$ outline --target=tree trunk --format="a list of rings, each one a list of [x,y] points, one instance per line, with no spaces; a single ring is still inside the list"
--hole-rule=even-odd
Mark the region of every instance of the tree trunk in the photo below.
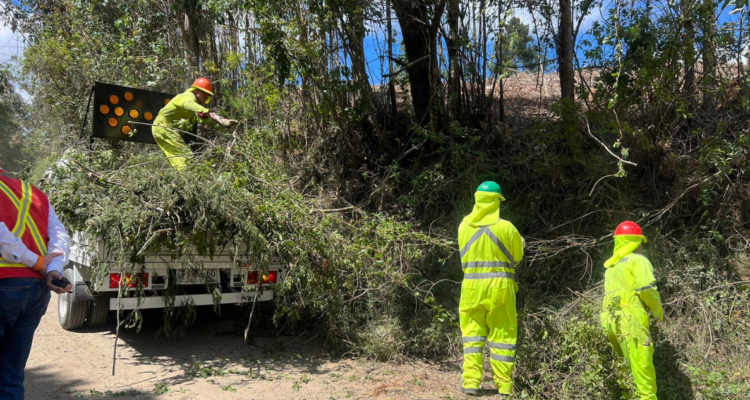
[[[422,0],[418,1],[406,0],[393,0],[393,7],[400,25],[408,62],[410,66],[407,71],[410,87],[415,119],[418,124],[425,126],[430,122],[431,85],[430,62],[430,38],[429,17],[426,3]]]
[[[704,12],[705,14],[703,30],[704,34],[702,38],[704,79],[703,77],[704,96],[703,107],[705,112],[709,115],[715,112],[717,107],[716,94],[718,89],[717,84],[718,80],[717,70],[716,47],[716,2],[711,0],[704,0]]]
[[[352,71],[353,79],[357,87],[358,99],[355,99],[355,103],[360,103],[366,110],[367,118],[374,129],[380,142],[384,147],[389,148],[389,145],[377,119],[376,107],[366,68],[366,59],[364,47],[365,30],[364,21],[364,4],[360,4],[359,6],[348,9],[341,14],[340,22],[341,26],[345,33],[342,39],[345,40],[351,59]],[[346,18],[342,18],[345,14]]]
[[[499,121],[504,123],[504,69],[505,65],[503,41],[504,41],[505,30],[502,21],[501,13],[498,13],[498,31],[499,33],[496,45],[496,54],[497,74],[499,77],[499,86],[500,92],[498,102]]]
[[[693,7],[689,0],[682,0],[681,7],[683,22],[683,49],[684,77],[683,94],[689,103],[693,103],[695,91],[695,67],[696,59],[694,45],[695,31],[693,21]]]
[[[561,98],[574,100],[574,53],[573,30],[572,7],[572,0],[560,0],[560,13],[558,45],[559,69],[559,73],[561,88]]]
[[[393,53],[392,49],[393,41],[391,15],[391,0],[386,0],[387,35],[388,41],[387,47],[389,64],[388,71],[389,75],[393,74]],[[397,108],[395,86],[393,82],[393,77],[390,75],[388,84],[389,106],[390,111],[392,114],[396,114]]]
[[[444,114],[444,105],[441,78],[441,72],[438,61],[437,44],[437,34],[445,7],[446,1],[442,0],[436,7],[429,29],[429,34],[430,74],[430,123],[431,127],[435,132],[441,128],[442,118]]]
[[[187,0],[184,5],[184,10],[176,16],[180,28],[184,43],[190,53],[190,62],[195,71],[199,71],[200,67],[200,60],[202,56],[202,47],[200,42],[202,29],[200,17],[202,10],[197,0]]]
[[[449,67],[448,90],[448,110],[450,121],[458,121],[461,117],[461,76],[459,60],[459,43],[460,33],[459,29],[460,7],[460,0],[448,0],[448,13],[449,37],[447,41]]]
[[[483,113],[487,111],[489,107],[487,105],[487,62],[488,58],[487,41],[488,36],[487,33],[487,17],[486,0],[480,0],[480,17],[479,19],[481,39],[477,42],[482,44],[480,52],[482,61],[481,72],[479,75],[479,84],[480,88],[479,97],[479,108]]]

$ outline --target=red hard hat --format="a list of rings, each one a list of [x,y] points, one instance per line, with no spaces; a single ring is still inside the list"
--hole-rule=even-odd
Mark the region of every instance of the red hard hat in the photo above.
[[[207,93],[213,96],[213,94],[214,96],[212,82],[211,84],[210,80],[204,77],[199,77],[201,78],[196,79],[194,83],[191,86],[191,88],[199,89],[200,90]]]
[[[646,238],[643,234],[641,227],[636,223],[632,221],[625,221],[618,225],[615,232],[615,236],[628,235],[637,236],[641,236],[646,243]]]

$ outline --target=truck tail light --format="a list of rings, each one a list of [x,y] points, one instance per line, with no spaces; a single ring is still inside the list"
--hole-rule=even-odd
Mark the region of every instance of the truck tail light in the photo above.
[[[250,284],[256,284],[260,283],[261,278],[263,282],[265,284],[272,283],[277,283],[278,275],[278,271],[271,271],[266,275],[261,276],[259,271],[248,272],[248,276],[247,283]]]
[[[112,289],[120,287],[120,281],[124,278],[123,285],[130,288],[138,287],[139,282],[143,282],[143,287],[148,287],[148,273],[127,274],[111,273],[109,287]]]

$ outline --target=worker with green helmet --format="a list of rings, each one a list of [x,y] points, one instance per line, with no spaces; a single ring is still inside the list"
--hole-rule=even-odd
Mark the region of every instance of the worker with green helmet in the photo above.
[[[639,400],[657,400],[656,376],[653,364],[654,345],[649,330],[649,321],[648,308],[656,319],[663,320],[664,314],[651,263],[642,253],[642,244],[647,242],[640,226],[631,221],[625,221],[617,227],[614,236],[615,246],[613,256],[605,262],[605,294],[601,322],[617,355],[626,359],[636,384]]]
[[[152,129],[153,137],[164,153],[173,167],[180,171],[184,169],[188,158],[192,156],[192,152],[185,142],[182,137],[183,133],[191,131],[197,122],[216,128],[220,127],[231,128],[239,123],[235,120],[230,120],[222,117],[205,107],[209,102],[214,93],[212,83],[206,78],[198,78],[187,91],[176,96],[172,99],[161,109],[154,122]]]
[[[524,241],[512,223],[500,218],[500,202],[505,201],[500,186],[494,182],[488,181],[481,184],[475,193],[475,204],[472,212],[462,220],[458,232],[458,237],[462,268],[464,273],[459,309],[464,355],[464,366],[462,392],[469,395],[477,395],[483,373],[483,354],[485,343],[489,347],[493,378],[501,396],[511,395],[513,391],[512,374],[516,352],[517,330],[516,301],[517,284],[515,278],[515,270],[524,253]]]

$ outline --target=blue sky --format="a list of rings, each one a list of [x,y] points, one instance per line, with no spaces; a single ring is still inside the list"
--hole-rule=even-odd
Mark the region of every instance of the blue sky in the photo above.
[[[365,40],[365,48],[370,79],[373,84],[383,83],[382,74],[387,73],[388,65],[387,60],[380,56],[385,52],[385,25],[374,27]],[[9,27],[0,25],[0,63],[16,64],[16,60],[23,55],[24,41],[20,34],[12,32]],[[607,6],[594,9],[592,13],[585,18],[581,28],[581,33],[585,33],[592,25],[596,21],[604,19],[602,13],[606,12]],[[720,25],[735,18],[739,15],[730,15],[733,8],[730,4],[719,17]],[[527,10],[516,10],[515,13],[524,23],[531,24],[532,19]],[[398,36],[398,22],[393,14],[393,24],[394,34]],[[400,48],[399,43],[393,45],[394,56],[398,56]],[[24,98],[28,100],[28,93],[21,91]],[[401,67],[394,64],[396,70]]]
[[[0,26],[0,62],[8,62],[14,57],[21,56],[23,53],[23,39],[19,34],[13,33],[9,27]]]
[[[24,47],[24,43],[23,36],[17,33],[11,31],[10,27],[0,25],[0,64],[9,64],[12,66],[17,66],[18,64],[17,60],[23,55]],[[28,93],[21,89],[16,84],[16,89],[21,95],[24,100],[28,101],[30,97]]]
[[[382,75],[388,72],[388,67],[387,60],[380,55],[386,52],[385,43],[385,25],[382,26],[370,27],[371,31],[365,39],[365,49],[370,75],[370,81],[374,84],[380,84],[384,82]],[[587,31],[595,21],[603,19],[598,9],[592,13],[585,17],[581,27],[581,32]],[[520,20],[528,25],[532,25],[532,16],[524,9],[518,9],[513,12]],[[394,35],[399,36],[399,25],[394,13],[393,18],[393,27]],[[399,44],[397,43],[393,47],[394,57],[398,57],[400,48]],[[487,46],[491,49],[494,45],[491,38]],[[398,71],[401,67],[394,63],[394,70]],[[398,43],[401,37],[396,37]]]
[[[380,53],[385,50],[379,50],[379,41],[385,42],[385,27],[377,26],[376,32],[372,32],[365,38],[365,49],[370,75],[370,79],[373,84],[380,84],[383,82],[381,70],[387,72],[388,65],[385,59],[380,57]],[[583,63],[584,58],[583,51],[581,47],[581,41],[587,38],[586,34],[596,21],[602,21],[607,15],[607,10],[611,8],[612,3],[606,1],[601,7],[594,8],[583,20],[580,29],[577,46],[579,60]],[[739,14],[731,15],[730,14],[734,7],[730,4],[721,14],[718,18],[719,25],[738,19]],[[530,26],[534,25],[531,14],[525,9],[516,9],[513,14],[522,20],[521,21]],[[398,34],[398,21],[393,17],[393,26],[394,34]],[[398,56],[399,44],[394,44],[394,53],[396,57]],[[549,67],[548,71],[554,71],[556,67],[553,62]],[[548,54],[548,58],[553,59],[557,57],[553,54]],[[393,66],[396,71],[400,68],[397,64]],[[491,42],[487,44],[491,48],[494,44]],[[579,18],[575,14],[574,19]],[[660,5],[654,4],[655,8]]]

